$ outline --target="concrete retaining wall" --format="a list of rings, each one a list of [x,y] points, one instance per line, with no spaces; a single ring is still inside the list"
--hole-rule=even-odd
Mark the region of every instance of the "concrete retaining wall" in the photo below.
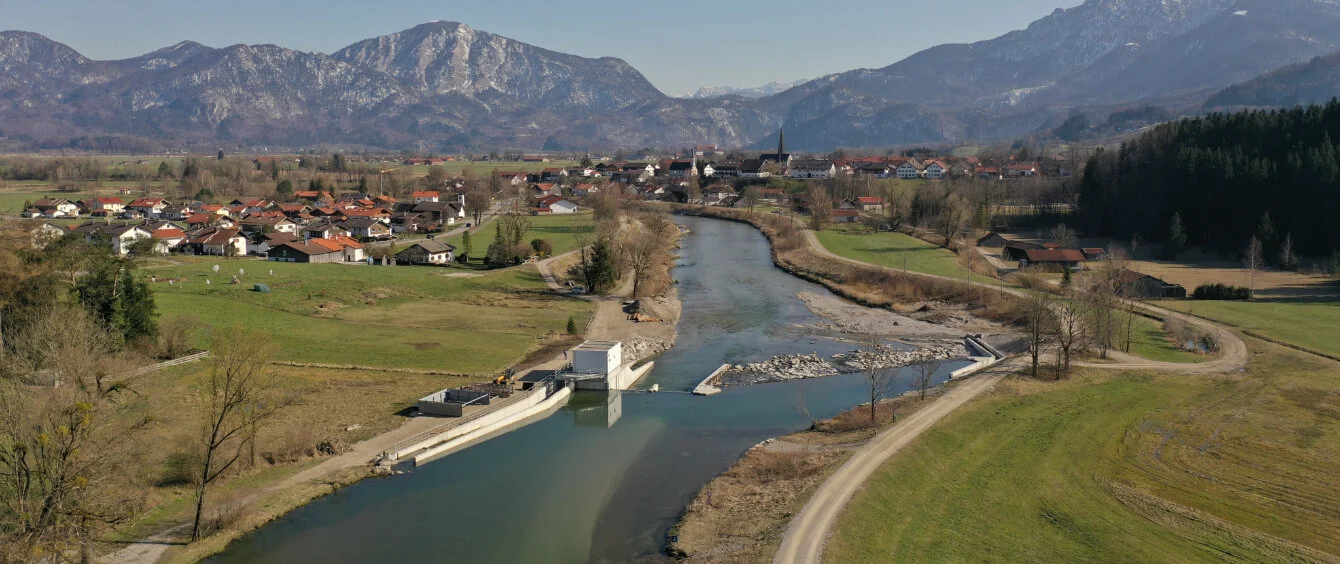
[[[723,364],[698,384],[692,391],[693,394],[706,396],[720,393],[721,389],[714,384],[722,373],[728,370],[732,366],[729,364]]]
[[[951,380],[967,376],[994,365],[1005,358],[1005,355],[987,343],[976,337],[966,337],[965,346],[971,354],[970,359],[974,362],[967,366],[951,372],[949,376]],[[980,352],[982,356],[978,356],[972,352]]]
[[[538,405],[545,402],[546,388],[540,387],[528,392],[523,392],[521,397],[513,396],[514,400],[505,405],[476,418],[445,429],[441,432],[411,443],[401,446],[387,453],[390,459],[395,460],[422,450],[431,449],[445,442],[481,429],[499,426],[500,422],[519,414],[529,414]],[[561,393],[564,400],[571,394],[566,388],[554,394],[550,399],[557,398]]]
[[[611,389],[622,390],[628,390],[639,380],[653,368],[655,363],[652,361],[636,368],[628,367],[623,368],[612,380],[611,385]]]
[[[528,401],[513,405],[452,430],[447,434],[450,438],[415,455],[413,459],[416,466],[422,462],[478,442],[497,432],[517,423],[560,406],[568,401],[572,392],[571,388],[563,387],[548,398],[544,398],[544,390],[540,390],[536,396],[539,401]],[[461,430],[468,427],[470,430]]]

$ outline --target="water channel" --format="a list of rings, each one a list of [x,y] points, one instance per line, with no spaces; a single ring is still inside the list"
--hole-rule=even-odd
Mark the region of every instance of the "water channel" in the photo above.
[[[764,439],[804,429],[810,423],[795,406],[802,395],[810,413],[823,418],[863,401],[863,379],[858,373],[833,377],[732,388],[710,398],[678,393],[577,394],[569,405],[552,416],[392,478],[365,480],[304,506],[233,543],[212,562],[370,562],[410,560],[472,562],[621,562],[658,559],[670,527],[702,485],[724,470],[748,448]],[[812,327],[820,320],[795,296],[799,291],[829,294],[825,289],[792,276],[772,266],[767,240],[752,226],[712,219],[680,217],[675,220],[689,229],[675,273],[683,306],[677,346],[659,356],[655,369],[638,384],[642,389],[658,383],[661,390],[687,390],[721,364],[763,360],[782,353],[834,353],[853,348]],[[967,363],[949,363],[945,373]]]

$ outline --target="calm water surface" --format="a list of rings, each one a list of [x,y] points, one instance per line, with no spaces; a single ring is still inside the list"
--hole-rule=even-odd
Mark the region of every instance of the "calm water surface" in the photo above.
[[[548,418],[392,478],[366,480],[311,503],[231,544],[214,562],[371,562],[414,559],[465,562],[619,562],[658,559],[668,531],[697,490],[760,440],[806,428],[810,422],[795,408],[800,397],[815,416],[824,418],[863,401],[863,377],[855,375],[736,388],[707,398],[680,393],[579,393],[567,407]],[[658,357],[655,369],[637,385],[659,384],[661,390],[687,390],[721,364],[757,361],[788,352],[832,354],[849,348],[808,327],[819,321],[795,295],[803,291],[828,294],[826,289],[781,272],[772,265],[766,240],[751,226],[704,218],[676,218],[692,232],[685,240],[676,274],[683,306],[677,346]],[[945,373],[965,363],[950,363]]]

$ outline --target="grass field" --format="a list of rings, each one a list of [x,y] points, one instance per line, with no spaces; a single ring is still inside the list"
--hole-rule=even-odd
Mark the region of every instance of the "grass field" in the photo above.
[[[1083,374],[1058,384],[1006,379],[995,392],[964,407],[883,466],[845,510],[824,557],[830,562],[945,561],[1124,561],[1139,562],[1327,560],[1340,553],[1340,412],[1335,407],[1340,388],[1334,363],[1269,344],[1252,341],[1253,360],[1247,374],[1228,377],[1163,376],[1144,374]]]
[[[468,169],[475,178],[486,178],[494,170],[505,172],[513,171],[520,172],[539,172],[547,168],[568,168],[578,166],[580,161],[570,161],[554,160],[556,161],[534,163],[509,161],[460,161],[437,164],[431,166],[444,168],[449,177],[463,176]],[[429,169],[427,165],[404,166],[403,169],[416,176],[427,176]]]
[[[956,278],[966,278],[967,271],[959,262],[958,255],[950,251],[903,233],[889,232],[868,233],[862,226],[844,225],[834,225],[817,234],[819,240],[829,251],[843,257],[892,268]]]
[[[459,377],[367,371],[316,369],[274,366],[283,393],[297,399],[279,411],[260,432],[257,449],[258,465],[249,469],[250,459],[242,460],[243,471],[221,483],[211,495],[212,508],[223,506],[320,462],[310,457],[317,444],[326,439],[351,444],[393,429],[405,421],[398,413],[413,403],[413,399],[437,389],[464,384],[470,381]],[[134,439],[124,446],[135,463],[130,474],[116,483],[144,493],[145,511],[110,535],[110,540],[123,540],[159,532],[165,526],[189,520],[193,506],[193,487],[172,478],[182,471],[173,462],[195,438],[199,426],[196,384],[209,366],[200,362],[154,372],[130,380],[124,393],[116,399],[116,417],[135,428]],[[267,499],[248,508],[247,513],[257,512],[275,500]],[[121,548],[114,543],[108,550]]]
[[[1209,356],[1185,350],[1177,346],[1170,338],[1168,334],[1158,322],[1142,317],[1135,317],[1135,330],[1130,353],[1149,360],[1165,362],[1194,363],[1209,360]]]
[[[560,254],[577,249],[577,238],[582,235],[591,240],[594,230],[594,218],[592,213],[586,210],[575,214],[531,216],[527,218],[533,226],[524,239],[528,242],[534,239],[548,239],[553,246],[553,254]],[[471,258],[481,260],[486,255],[488,246],[495,237],[495,219],[484,223],[478,231],[473,234]],[[458,235],[444,240],[460,249],[463,236]]]
[[[146,269],[145,275],[160,278],[153,286],[161,318],[188,313],[211,325],[240,323],[247,328],[271,332],[280,346],[279,359],[297,362],[424,369],[483,374],[503,369],[549,334],[564,332],[569,315],[583,323],[593,309],[588,302],[544,294],[545,285],[533,266],[523,266],[467,278],[445,277],[451,270],[429,267],[278,263],[250,260],[191,259],[183,264]],[[229,284],[230,276],[245,269],[241,284]],[[268,284],[270,293],[253,292],[253,283]],[[215,263],[223,267],[217,275],[210,270]],[[179,279],[172,286],[160,280],[167,278]]]
[[[535,239],[548,239],[552,245],[554,254],[560,254],[577,249],[577,238],[584,235],[589,241],[594,233],[594,219],[592,213],[583,211],[575,214],[561,215],[528,216],[532,226],[525,238],[526,244]],[[472,247],[470,255],[473,262],[469,265],[452,264],[449,268],[453,270],[470,270],[475,271],[483,269],[482,262],[496,233],[496,218],[487,220],[477,229],[471,229]],[[458,254],[463,252],[463,234],[440,239],[456,247]],[[413,244],[415,240],[405,240],[395,244],[395,251],[403,250]]]
[[[1340,327],[1340,301],[1278,300],[1248,302],[1230,301],[1169,301],[1160,305],[1219,321],[1275,339],[1312,350],[1340,357],[1340,343],[1337,339],[1336,327]]]

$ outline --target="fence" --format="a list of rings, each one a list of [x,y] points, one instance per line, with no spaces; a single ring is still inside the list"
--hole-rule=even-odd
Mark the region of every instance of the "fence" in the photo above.
[[[163,369],[188,363],[197,361],[205,358],[209,355],[209,351],[203,351],[198,353],[143,367],[122,374],[117,377],[119,379],[131,378]]]

